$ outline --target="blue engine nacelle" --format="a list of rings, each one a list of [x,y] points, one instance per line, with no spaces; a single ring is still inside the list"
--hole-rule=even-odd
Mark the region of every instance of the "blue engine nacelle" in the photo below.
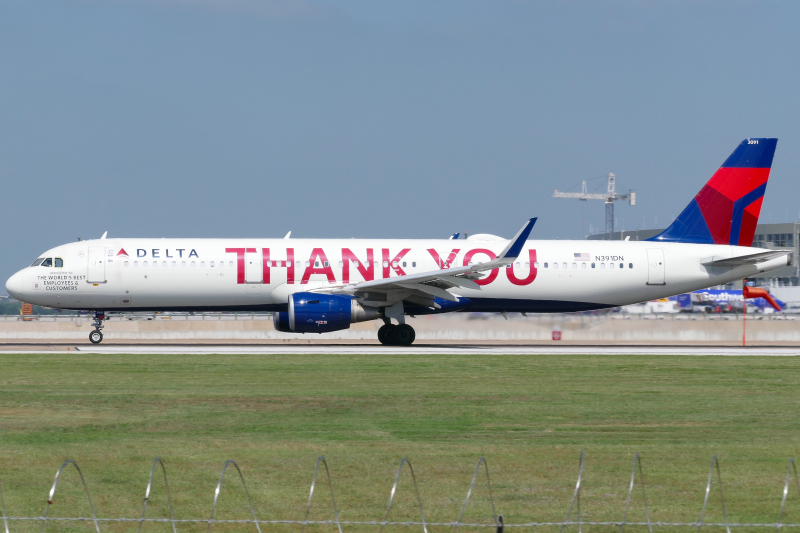
[[[293,332],[290,328],[289,320],[289,316],[288,312],[273,312],[273,318],[274,326],[275,330],[282,332]]]
[[[381,316],[377,308],[366,308],[360,305],[357,300],[348,296],[328,295],[303,292],[291,294],[288,301],[289,307],[288,312],[279,312],[272,314],[276,331],[302,333],[325,333],[349,328],[351,323],[377,319]]]

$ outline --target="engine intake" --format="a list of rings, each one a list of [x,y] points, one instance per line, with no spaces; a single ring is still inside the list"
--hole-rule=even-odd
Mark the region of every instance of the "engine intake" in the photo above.
[[[273,314],[274,326],[277,331],[303,333],[325,333],[349,328],[350,324],[380,318],[380,311],[376,308],[364,307],[354,298],[347,296],[329,295],[301,292],[290,295],[288,301],[289,307],[287,312],[278,312]]]

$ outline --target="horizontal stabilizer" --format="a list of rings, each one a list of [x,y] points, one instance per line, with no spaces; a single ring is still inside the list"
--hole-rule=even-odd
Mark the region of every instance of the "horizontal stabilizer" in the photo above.
[[[760,263],[783,256],[791,256],[793,250],[773,250],[769,251],[763,252],[728,258],[719,258],[713,257],[708,260],[702,261],[702,265],[714,267],[730,267],[743,265]]]

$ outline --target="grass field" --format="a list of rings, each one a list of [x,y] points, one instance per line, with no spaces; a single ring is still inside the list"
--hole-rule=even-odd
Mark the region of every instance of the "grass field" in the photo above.
[[[635,451],[642,454],[652,520],[689,521],[698,519],[712,452],[720,458],[730,520],[772,522],[776,519],[788,458],[796,455],[800,438],[800,359],[772,357],[529,356],[459,355],[436,356],[94,355],[1,354],[0,363],[0,477],[11,516],[40,516],[56,469],[66,457],[77,460],[87,478],[99,516],[138,517],[153,457],[163,457],[169,474],[177,518],[208,518],[220,469],[227,458],[241,465],[260,519],[302,519],[316,457],[324,454],[331,469],[342,519],[382,519],[399,459],[409,457],[416,471],[428,521],[455,520],[480,455],[488,459],[497,511],[509,522],[563,520],[573,491],[581,447],[588,453],[581,509],[586,520],[620,520]],[[78,491],[75,472],[66,471],[51,516],[87,515],[88,507]],[[244,494],[232,476],[223,487],[217,518],[248,518]],[[391,519],[414,519],[413,494],[408,478],[403,476]],[[485,482],[480,482],[467,513],[467,520],[487,522],[490,515]],[[162,481],[155,484],[149,516],[166,516]],[[792,491],[784,520],[800,523],[800,497]],[[329,519],[330,503],[322,497],[313,506],[311,519]],[[718,497],[712,496],[707,520],[722,520]],[[87,524],[65,524],[44,529],[90,531]],[[39,524],[14,522],[11,531],[38,531]],[[630,519],[644,519],[640,498],[636,497]],[[134,531],[137,525],[105,525],[103,530]],[[168,531],[165,525],[150,524],[143,531]],[[308,532],[334,531],[330,527],[314,526]],[[201,531],[201,526],[184,526],[178,531]],[[346,532],[378,530],[350,527]],[[283,526],[270,531],[300,531]],[[214,532],[236,527],[214,526]]]

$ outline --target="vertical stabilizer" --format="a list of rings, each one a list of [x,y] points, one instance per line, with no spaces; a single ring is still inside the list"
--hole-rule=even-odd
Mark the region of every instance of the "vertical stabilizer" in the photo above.
[[[751,246],[755,232],[777,142],[777,138],[749,138],[742,142],[671,225],[662,233],[648,240],[652,241]]]

